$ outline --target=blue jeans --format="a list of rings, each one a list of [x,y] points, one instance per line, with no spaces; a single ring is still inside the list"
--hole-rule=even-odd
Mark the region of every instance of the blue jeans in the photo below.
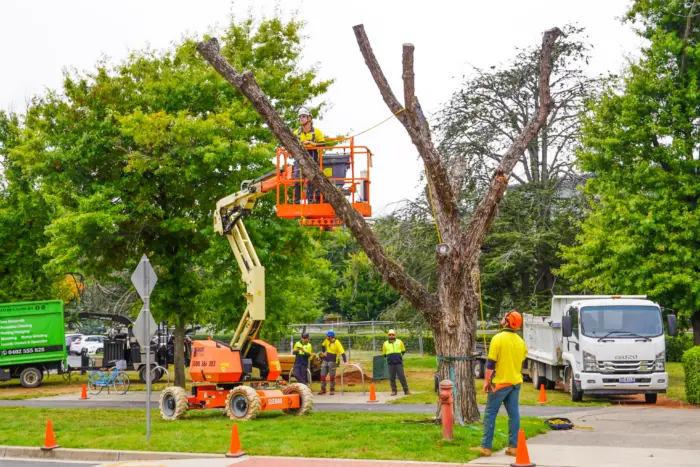
[[[484,424],[481,446],[488,449],[492,449],[496,420],[501,404],[504,405],[508,415],[508,424],[509,438],[508,445],[511,447],[517,447],[518,433],[520,426],[519,403],[520,384],[517,385],[505,387],[495,392],[489,391],[485,408],[483,426]]]

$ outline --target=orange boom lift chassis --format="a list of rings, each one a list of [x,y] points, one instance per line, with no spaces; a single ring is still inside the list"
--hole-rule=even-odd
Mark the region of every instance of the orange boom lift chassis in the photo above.
[[[300,415],[312,409],[313,397],[310,388],[302,383],[293,383],[280,390],[281,366],[276,348],[257,338],[265,316],[265,272],[243,223],[243,218],[250,213],[258,199],[271,191],[276,193],[277,215],[284,218],[299,219],[300,224],[328,229],[343,224],[321,194],[309,189],[301,173],[296,179],[290,153],[280,147],[276,152],[276,170],[256,179],[243,182],[241,190],[218,201],[214,218],[214,230],[228,239],[247,288],[246,294],[247,306],[230,343],[213,340],[193,341],[190,375],[194,384],[189,395],[184,389],[174,386],[167,387],[162,391],[159,404],[162,418],[166,420],[181,419],[189,409],[223,409],[230,419],[244,421],[256,418],[260,411],[279,410],[295,415]],[[366,217],[371,216],[371,207],[369,203],[369,171],[371,164],[371,152],[364,146],[355,146],[353,137],[347,145],[340,145],[341,140],[326,140],[335,146],[314,148],[319,153],[319,165],[325,176],[344,193],[356,210]]]

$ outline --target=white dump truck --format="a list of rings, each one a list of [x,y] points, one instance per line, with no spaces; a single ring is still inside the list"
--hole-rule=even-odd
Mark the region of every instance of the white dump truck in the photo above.
[[[523,336],[529,351],[523,373],[529,376],[535,389],[544,384],[547,389],[553,389],[558,381],[563,382],[564,389],[571,394],[572,401],[581,401],[584,394],[597,395],[619,395],[644,394],[647,403],[656,403],[658,393],[665,393],[668,386],[668,376],[665,366],[665,337],[661,307],[644,296],[600,295],[596,296],[553,296],[550,316],[524,315]],[[676,315],[668,315],[668,334],[677,335]]]

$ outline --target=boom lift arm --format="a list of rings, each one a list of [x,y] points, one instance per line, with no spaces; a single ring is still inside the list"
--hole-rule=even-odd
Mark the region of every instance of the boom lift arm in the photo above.
[[[262,323],[265,319],[265,269],[261,264],[243,222],[243,217],[250,213],[258,199],[277,187],[279,181],[276,170],[254,180],[243,181],[241,190],[218,201],[214,217],[214,230],[218,233],[227,237],[241,272],[242,279],[248,289],[244,295],[247,301],[247,306],[232,339],[230,345],[241,350],[242,357],[246,357],[249,351],[253,340],[256,339]]]

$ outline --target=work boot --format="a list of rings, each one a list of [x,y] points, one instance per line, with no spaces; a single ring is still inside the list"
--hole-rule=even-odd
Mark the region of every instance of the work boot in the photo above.
[[[329,394],[330,396],[331,394],[331,396],[335,394],[335,391],[331,390]]]
[[[317,394],[320,395],[324,395],[326,394],[326,390],[324,389],[323,389]]]
[[[406,391],[405,394],[406,396],[414,394],[410,391]]]
[[[471,447],[469,451],[478,452],[484,457],[490,457],[491,455],[491,449],[484,448],[479,446],[480,447]]]
[[[505,451],[505,455],[516,457],[517,448],[515,447],[508,447]]]
[[[396,396],[397,394],[397,392],[396,391],[392,391],[391,394],[391,396]]]

